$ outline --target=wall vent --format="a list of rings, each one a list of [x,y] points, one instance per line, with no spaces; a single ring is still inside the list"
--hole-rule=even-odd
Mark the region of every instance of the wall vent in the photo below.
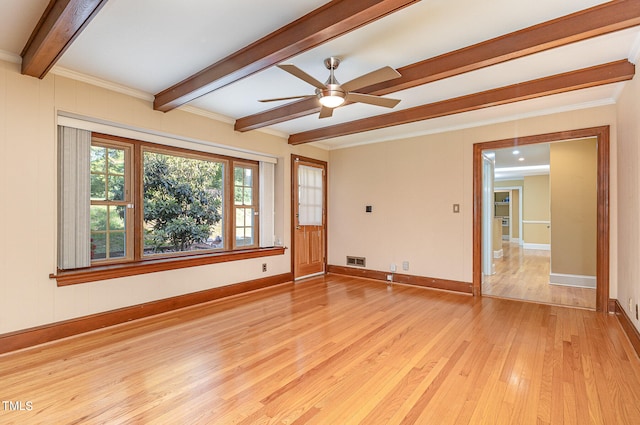
[[[352,266],[365,267],[366,265],[366,261],[365,257],[361,257],[347,256],[346,259],[346,263],[348,266]]]

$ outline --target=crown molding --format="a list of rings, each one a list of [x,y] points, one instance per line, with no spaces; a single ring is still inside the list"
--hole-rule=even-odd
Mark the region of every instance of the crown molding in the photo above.
[[[54,66],[51,71],[53,74],[103,88],[140,99],[151,102],[153,102],[154,98],[152,94],[116,83],[105,80],[62,67],[58,66]]]
[[[22,58],[17,54],[3,50],[0,49],[0,60],[12,63],[21,64],[22,60]]]

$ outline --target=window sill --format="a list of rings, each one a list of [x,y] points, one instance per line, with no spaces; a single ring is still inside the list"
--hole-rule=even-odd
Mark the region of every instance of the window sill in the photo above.
[[[55,274],[50,274],[49,278],[57,280],[57,286],[64,286],[97,281],[157,272],[225,262],[264,257],[284,254],[286,247],[272,247],[208,254],[178,258],[168,258],[145,260],[133,263],[107,265],[75,270],[65,271],[60,270]]]

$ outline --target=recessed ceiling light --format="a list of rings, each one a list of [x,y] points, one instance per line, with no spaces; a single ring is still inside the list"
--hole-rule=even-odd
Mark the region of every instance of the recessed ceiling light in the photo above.
[[[521,152],[519,150],[515,150],[511,153],[513,153],[513,155],[517,155]]]
[[[523,157],[518,158],[519,161],[523,161],[526,159]]]

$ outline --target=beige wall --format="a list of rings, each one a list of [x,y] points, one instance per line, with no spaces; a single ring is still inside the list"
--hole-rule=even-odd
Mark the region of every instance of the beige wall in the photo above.
[[[550,144],[550,177],[551,221],[553,225],[551,235],[551,273],[585,276],[596,276],[597,199],[597,150],[595,138],[590,138]]]
[[[0,195],[2,202],[0,213],[0,333],[8,332],[248,280],[290,272],[290,250],[284,255],[211,265],[57,288],[55,281],[47,277],[56,270],[56,118],[59,110],[139,128],[162,132],[276,156],[280,159],[276,171],[276,231],[286,246],[290,246],[290,154],[295,151],[283,139],[260,132],[236,133],[230,124],[178,110],[167,113],[153,111],[151,102],[51,74],[43,80],[19,75],[19,65],[0,61]],[[328,160],[328,152],[309,146],[294,149],[297,154]],[[262,273],[261,264],[267,262],[269,273]]]
[[[603,125],[612,125],[612,148],[615,153],[615,105],[600,107],[472,128],[393,141],[334,150],[330,152],[329,179],[329,264],[346,265],[345,256],[350,255],[366,257],[368,269],[388,271],[391,263],[400,266],[404,260],[411,262],[408,274],[468,282],[472,282],[473,166],[473,143]],[[611,294],[616,292],[615,272],[611,274]],[[454,203],[461,204],[461,211],[458,215],[451,211]],[[612,211],[616,209],[615,187],[611,202]],[[365,214],[365,205],[373,205],[373,213]],[[614,244],[616,237],[614,232],[611,237]],[[612,265],[617,260],[611,257]]]
[[[617,213],[618,224],[620,229],[617,250],[619,254],[617,267],[618,275],[618,299],[638,330],[640,330],[640,322],[635,315],[635,304],[639,302],[640,296],[640,234],[640,190],[640,122],[640,79],[637,75],[631,82],[626,83],[619,99],[617,112],[618,138],[619,142],[617,159],[618,167],[612,171],[612,175],[616,175],[618,179],[619,206]],[[633,306],[629,310],[628,299],[632,298]]]
[[[545,222],[550,221],[550,205],[549,182],[549,175],[537,175],[535,176],[525,176],[523,188],[523,240],[525,244],[550,244],[550,231],[549,224]],[[533,222],[543,222],[541,223],[531,223]]]

